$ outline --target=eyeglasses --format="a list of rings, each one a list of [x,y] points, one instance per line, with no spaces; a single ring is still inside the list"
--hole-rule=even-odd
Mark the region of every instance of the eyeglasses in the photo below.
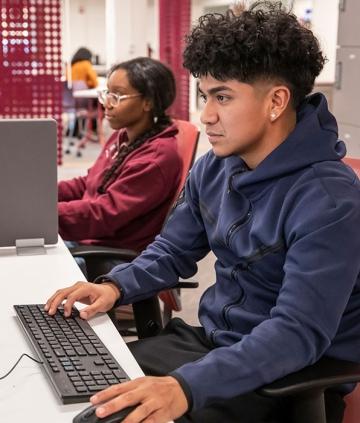
[[[139,93],[135,94],[120,95],[107,91],[109,90],[102,90],[104,91],[99,91],[98,95],[98,99],[101,104],[103,105],[108,104],[112,107],[117,107],[120,103],[122,101],[129,98],[138,97],[143,95]]]

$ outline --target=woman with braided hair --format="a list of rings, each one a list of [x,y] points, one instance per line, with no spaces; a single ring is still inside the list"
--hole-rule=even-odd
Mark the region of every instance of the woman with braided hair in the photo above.
[[[84,47],[80,47],[73,56],[71,60],[71,81],[83,81],[88,88],[93,88],[98,85],[97,74],[91,62],[92,56],[92,52],[88,49]]]
[[[160,62],[149,58],[141,57],[112,66],[108,76],[107,90],[100,92],[99,100],[105,109],[105,116],[115,131],[108,140],[96,162],[88,171],[87,175],[58,183],[59,232],[64,240],[75,241],[80,244],[100,245],[131,249],[142,251],[155,237],[159,233],[178,186],[182,169],[181,159],[178,154],[175,136],[178,132],[176,126],[165,112],[175,99],[175,82],[172,72]]]

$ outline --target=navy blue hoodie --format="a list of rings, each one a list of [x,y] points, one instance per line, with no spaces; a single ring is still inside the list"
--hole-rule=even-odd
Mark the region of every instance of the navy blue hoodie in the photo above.
[[[203,407],[215,400],[229,398],[248,392],[317,361],[322,355],[360,362],[360,186],[358,178],[341,160],[345,153],[345,146],[337,137],[337,123],[328,110],[325,98],[320,93],[307,98],[298,110],[296,128],[284,141],[251,172],[239,157],[217,158],[211,151],[197,161],[188,180],[184,196],[179,202],[162,232],[143,254],[132,263],[118,266],[107,276],[121,286],[123,292],[122,303],[131,303],[176,284],[179,276],[188,278],[197,272],[196,262],[212,250],[216,257],[216,282],[205,291],[200,301],[199,319],[215,348],[200,360],[184,365],[172,373],[191,391],[194,410]]]

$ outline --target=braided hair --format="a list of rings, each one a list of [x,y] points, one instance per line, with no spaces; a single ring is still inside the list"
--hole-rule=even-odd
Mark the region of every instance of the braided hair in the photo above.
[[[175,81],[171,70],[159,61],[145,57],[139,57],[113,66],[109,72],[108,77],[114,72],[120,69],[126,70],[129,81],[132,87],[136,89],[142,96],[150,101],[152,105],[152,112],[154,124],[150,129],[141,134],[129,145],[122,148],[119,152],[113,164],[105,173],[101,184],[97,190],[99,194],[104,194],[110,181],[116,177],[116,173],[126,156],[139,147],[150,138],[161,132],[171,124],[171,119],[166,113],[166,109],[173,103],[176,94]]]

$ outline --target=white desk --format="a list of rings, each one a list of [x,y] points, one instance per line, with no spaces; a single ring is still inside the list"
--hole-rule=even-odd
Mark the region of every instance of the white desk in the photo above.
[[[47,299],[56,289],[70,285],[79,280],[84,280],[83,275],[61,240],[58,246],[48,247],[46,255],[38,256],[17,256],[14,248],[0,248],[0,281],[1,285],[0,304],[0,326],[1,330],[0,347],[0,376],[4,375],[13,365],[22,353],[27,353],[37,359],[37,357],[18,322],[13,308],[14,304],[44,303]],[[40,364],[24,357],[9,376],[0,381],[0,421],[16,423],[30,422],[43,423],[70,423],[75,415],[89,404],[85,403],[66,405],[62,404]],[[109,318],[105,313],[90,320],[90,324],[130,377],[133,378],[144,375]]]
[[[106,78],[102,77],[98,77],[98,86],[94,88],[86,89],[75,90],[73,91],[73,95],[76,99],[77,98],[97,99],[99,91],[105,90],[107,87],[106,82]]]
[[[73,91],[73,97],[76,98],[92,99],[96,99],[98,98],[98,94],[100,90],[97,88],[91,88],[89,89],[84,89]]]

